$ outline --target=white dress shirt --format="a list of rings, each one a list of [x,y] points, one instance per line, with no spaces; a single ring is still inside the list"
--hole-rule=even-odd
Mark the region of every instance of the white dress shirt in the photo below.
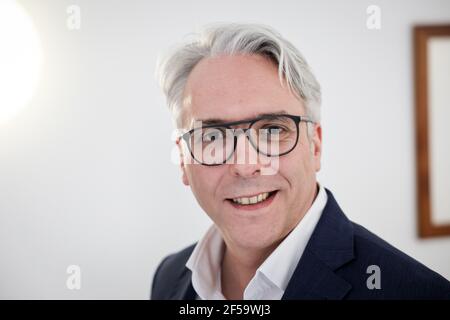
[[[309,240],[320,218],[327,201],[327,195],[325,190],[318,181],[319,191],[311,206],[303,218],[292,231],[278,246],[260,266],[244,291],[243,300],[278,300],[282,297]],[[225,300],[221,287],[221,264],[225,246],[221,233],[216,226],[212,225],[202,239],[198,242],[185,266],[192,271],[192,284],[197,294],[197,299],[210,300]]]

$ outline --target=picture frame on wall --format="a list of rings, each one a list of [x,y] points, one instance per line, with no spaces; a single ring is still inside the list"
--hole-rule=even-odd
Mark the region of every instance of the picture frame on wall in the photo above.
[[[440,25],[421,25],[414,28],[415,95],[416,123],[416,160],[418,215],[418,231],[421,238],[441,236],[450,236],[450,24]]]

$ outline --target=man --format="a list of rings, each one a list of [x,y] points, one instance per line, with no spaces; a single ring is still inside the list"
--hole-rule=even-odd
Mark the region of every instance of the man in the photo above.
[[[322,133],[320,121],[320,87],[305,60],[295,47],[269,27],[252,24],[219,24],[205,29],[197,39],[178,48],[159,65],[160,80],[177,126],[182,132],[176,142],[179,149],[183,183],[190,187],[200,205],[215,223],[198,243],[165,258],[156,270],[152,287],[151,299],[357,299],[450,298],[450,282],[388,244],[362,227],[348,220],[338,205],[332,193],[315,179],[321,165]]]

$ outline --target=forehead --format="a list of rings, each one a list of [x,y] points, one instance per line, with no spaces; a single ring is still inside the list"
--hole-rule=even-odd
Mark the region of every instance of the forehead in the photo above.
[[[260,114],[278,112],[283,112],[293,114],[304,114],[303,103],[288,91],[287,87],[281,85],[278,75],[278,67],[266,58],[258,55],[236,55],[234,56],[221,56],[201,60],[192,71],[188,78],[184,92],[183,111],[184,123],[188,125],[197,120],[220,119],[224,121],[233,121],[255,117]]]

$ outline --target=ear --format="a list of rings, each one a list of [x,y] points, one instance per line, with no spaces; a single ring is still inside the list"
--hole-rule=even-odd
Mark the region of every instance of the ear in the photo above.
[[[184,159],[185,159],[184,154],[182,143],[181,139],[179,137],[176,141],[176,145],[177,145],[179,151],[180,161],[180,166],[182,173],[182,181],[184,185],[189,186],[190,184],[187,176],[186,169],[186,165]]]
[[[316,124],[314,124],[314,127],[312,140],[313,144],[312,151],[312,155],[316,172],[320,171],[321,167],[322,142],[322,128],[320,123]]]

